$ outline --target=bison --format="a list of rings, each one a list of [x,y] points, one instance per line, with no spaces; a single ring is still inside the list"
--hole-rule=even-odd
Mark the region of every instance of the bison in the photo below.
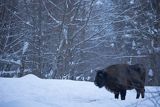
[[[104,69],[100,70],[98,70],[95,79],[94,84],[100,88],[104,87],[103,86],[109,91],[115,94],[115,98],[118,99],[120,93],[121,97],[121,100],[125,100],[126,92],[128,90],[135,89],[137,93],[136,99],[137,97],[137,100],[140,96],[140,94],[143,99],[144,97],[145,88],[144,90],[145,79],[146,71],[143,65],[141,64],[127,65],[129,64],[114,64],[116,65],[112,65]]]

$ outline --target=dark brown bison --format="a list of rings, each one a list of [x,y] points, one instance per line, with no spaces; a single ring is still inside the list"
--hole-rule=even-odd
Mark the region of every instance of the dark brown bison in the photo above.
[[[145,79],[146,71],[143,65],[141,64],[130,65],[126,64],[114,64],[116,65],[112,65],[104,69],[100,70],[98,70],[95,79],[94,84],[100,88],[102,88],[104,85],[106,89],[115,94],[115,98],[118,99],[120,93],[121,97],[121,100],[125,100],[126,93],[126,89],[127,90],[135,89],[137,93],[136,99],[137,97],[137,100],[140,96],[140,94],[142,98],[144,98],[144,94],[145,88],[144,90]]]

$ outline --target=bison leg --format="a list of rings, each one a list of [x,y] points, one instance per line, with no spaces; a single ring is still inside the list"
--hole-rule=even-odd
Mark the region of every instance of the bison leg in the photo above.
[[[136,99],[139,99],[140,96],[140,94],[143,99],[144,97],[144,95],[145,89],[143,88],[139,89],[136,89],[137,93]]]
[[[114,92],[115,96],[115,99],[118,99],[119,97],[119,91],[115,91],[117,92]]]
[[[141,97],[144,98],[144,94],[145,90],[144,88],[142,89],[141,90]]]
[[[121,100],[125,100],[126,92],[126,90],[121,90],[120,92],[121,96]]]
[[[136,89],[137,94],[136,99],[139,99],[140,95],[140,89]]]

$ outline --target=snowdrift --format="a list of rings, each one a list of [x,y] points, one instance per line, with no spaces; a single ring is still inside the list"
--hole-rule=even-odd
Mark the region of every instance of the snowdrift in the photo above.
[[[77,81],[65,80],[41,79],[31,74],[21,78],[0,78],[0,107],[136,107],[158,107],[158,102],[160,105],[159,97],[158,93],[152,94],[152,92],[155,92],[160,91],[160,87],[146,87],[146,94],[145,99],[136,99],[136,94],[135,90],[127,91],[126,100],[123,101],[115,99],[113,94],[105,90],[104,88],[100,89],[97,87],[91,82]]]

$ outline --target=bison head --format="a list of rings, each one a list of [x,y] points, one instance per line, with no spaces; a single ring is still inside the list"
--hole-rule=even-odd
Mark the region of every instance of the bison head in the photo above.
[[[100,88],[102,88],[105,84],[105,80],[104,75],[105,77],[103,70],[98,70],[95,78],[94,84]]]

